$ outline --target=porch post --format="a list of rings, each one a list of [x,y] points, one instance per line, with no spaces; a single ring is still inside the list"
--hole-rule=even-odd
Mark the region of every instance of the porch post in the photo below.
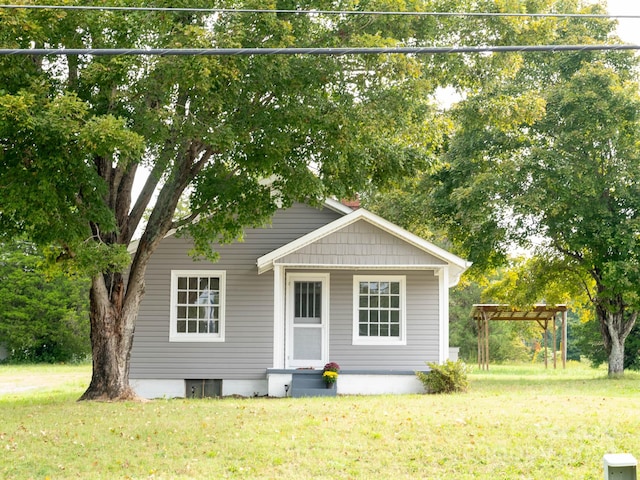
[[[279,265],[274,264],[273,273],[273,291],[274,297],[273,301],[274,309],[273,354],[273,368],[282,369],[285,367],[284,355],[285,349],[285,297],[284,293],[285,289],[285,282],[284,267]]]
[[[444,363],[449,357],[449,287],[448,283],[449,273],[449,268],[445,266],[434,273],[438,276],[439,286],[439,331],[440,339],[439,344],[440,346],[439,363]]]

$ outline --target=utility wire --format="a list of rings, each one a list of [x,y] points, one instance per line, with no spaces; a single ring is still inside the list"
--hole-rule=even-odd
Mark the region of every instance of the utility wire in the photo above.
[[[372,15],[401,16],[450,16],[473,17],[520,17],[543,18],[549,17],[556,18],[612,19],[640,19],[640,15],[581,14],[561,13],[515,13],[483,12],[428,12],[406,11],[368,11],[346,10],[301,10],[279,9],[242,9],[220,8],[174,7],[136,7],[53,5],[0,5],[4,9],[46,9],[59,10],[114,11],[171,12],[218,13],[236,13],[240,14],[253,13],[268,13],[306,15],[361,15],[365,16]]]
[[[25,49],[0,49],[0,55],[92,55],[96,56],[119,55],[177,56],[191,55],[212,56],[271,55],[337,55],[388,54],[434,54],[491,53],[520,52],[547,52],[640,50],[640,45],[604,45],[546,45],[502,46],[450,47],[404,47],[360,48],[356,47],[338,48],[178,48],[143,49],[131,48],[96,49],[84,48],[75,49],[59,48]]]

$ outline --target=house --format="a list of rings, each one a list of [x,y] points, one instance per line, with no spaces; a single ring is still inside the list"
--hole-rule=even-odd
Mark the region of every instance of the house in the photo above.
[[[301,203],[275,213],[271,225],[245,231],[244,241],[219,246],[219,262],[194,261],[187,253],[191,249],[190,239],[170,236],[164,239],[149,263],[146,275],[146,292],[139,313],[131,356],[130,381],[137,394],[148,398],[189,396],[194,394],[286,396],[296,373],[318,372],[331,360],[342,366],[336,389],[339,394],[419,393],[424,390],[414,371],[427,369],[425,362],[444,362],[448,357],[448,291],[471,264],[364,209],[352,209],[336,201],[327,201],[321,210]]]

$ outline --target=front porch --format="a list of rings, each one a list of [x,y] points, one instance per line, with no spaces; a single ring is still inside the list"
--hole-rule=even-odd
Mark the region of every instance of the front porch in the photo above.
[[[273,397],[300,396],[314,396],[305,391],[301,395],[295,394],[294,386],[296,382],[295,377],[302,378],[306,377],[314,379],[309,382],[314,385],[313,390],[319,393],[315,396],[342,395],[368,395],[424,393],[424,388],[421,382],[417,379],[415,371],[401,370],[341,370],[335,386],[330,392],[320,393],[327,390],[321,380],[322,369],[267,369],[268,396]],[[299,388],[306,388],[306,382],[298,380]]]

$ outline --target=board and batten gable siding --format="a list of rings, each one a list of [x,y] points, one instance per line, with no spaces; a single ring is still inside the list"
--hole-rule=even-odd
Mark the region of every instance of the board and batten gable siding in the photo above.
[[[445,261],[418,248],[372,224],[364,220],[359,220],[310,244],[303,247],[292,253],[285,256],[277,262],[282,265],[373,265],[377,266],[390,265],[402,266],[421,265],[446,265]]]
[[[345,370],[425,370],[427,361],[439,361],[439,278],[431,271],[410,270],[406,271],[360,271],[356,273],[344,270],[330,272],[331,307],[329,328],[330,346],[330,361],[336,361]],[[406,307],[407,311],[406,324],[406,345],[353,345],[353,309],[354,305],[353,278],[355,274],[379,276],[400,275],[406,276]]]
[[[317,209],[301,204],[275,214],[270,225],[263,228],[245,230],[244,242],[237,242],[219,247],[220,260],[215,264],[204,260],[196,261],[186,253],[193,247],[189,238],[168,237],[164,239],[150,260],[145,277],[146,291],[139,310],[131,356],[130,379],[253,379],[264,378],[266,369],[273,365],[273,271],[258,276],[256,264],[257,258],[333,221],[343,215],[326,208]],[[172,270],[224,270],[226,274],[225,342],[169,342],[170,314],[170,287]]]

